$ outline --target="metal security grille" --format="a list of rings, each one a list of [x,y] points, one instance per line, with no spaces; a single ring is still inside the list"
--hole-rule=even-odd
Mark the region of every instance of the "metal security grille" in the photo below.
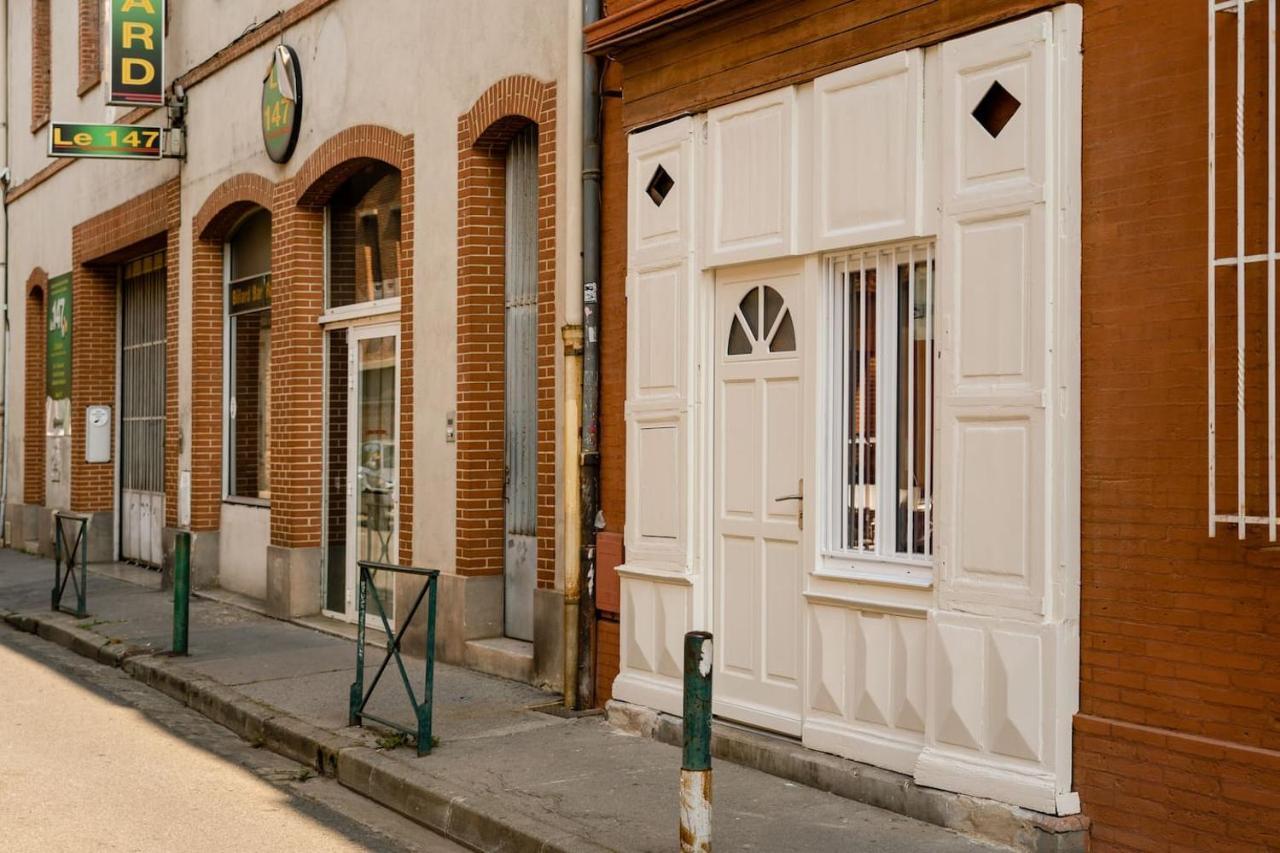
[[[829,546],[838,553],[927,560],[933,549],[933,470],[934,246],[930,243],[878,249],[829,257],[826,262],[831,302],[829,369],[832,410],[838,417],[830,422],[830,452],[841,473],[833,479]]]
[[[159,252],[128,263],[122,271],[120,312],[121,320],[121,418],[120,479],[122,496],[121,553],[122,558],[149,563],[160,563],[160,532],[163,521],[165,402],[166,394],[165,345],[166,294],[165,285],[165,254]]]
[[[536,128],[531,125],[513,139],[508,153],[506,231],[507,239],[505,300],[506,314],[506,450],[509,481],[507,515],[509,533],[536,535],[536,385],[537,263]]]
[[[1208,517],[1210,537],[1215,535],[1218,522],[1234,525],[1239,538],[1245,538],[1247,525],[1266,525],[1271,541],[1277,539],[1276,336],[1277,120],[1277,0],[1208,0],[1208,20]],[[1235,488],[1225,512],[1219,512],[1218,454],[1234,461]],[[1224,372],[1219,376],[1218,313],[1228,334],[1234,333],[1234,353],[1224,352]],[[1263,392],[1262,375],[1265,369],[1266,416],[1245,406]],[[1235,396],[1234,415],[1228,403],[1218,411],[1218,385]],[[1265,479],[1266,515],[1248,514],[1248,504],[1262,503]],[[1265,471],[1259,475],[1257,465],[1263,456],[1258,433],[1266,429]],[[1218,422],[1233,419],[1235,429],[1218,436]],[[1219,124],[1227,124],[1232,131],[1219,139]],[[1223,487],[1229,489],[1230,467],[1225,467]],[[1265,357],[1259,341],[1265,326]],[[1265,39],[1265,73],[1260,60]]]
[[[505,373],[506,535],[505,577],[506,597],[506,632],[510,636],[531,641],[533,589],[536,579],[536,555],[537,375],[536,371],[537,295],[537,128],[532,124],[516,135],[509,145],[506,168]]]

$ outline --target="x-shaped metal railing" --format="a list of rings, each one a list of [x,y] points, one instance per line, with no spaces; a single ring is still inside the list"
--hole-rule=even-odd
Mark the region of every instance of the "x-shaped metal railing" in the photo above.
[[[372,561],[359,561],[358,619],[355,680],[349,692],[349,725],[356,726],[368,720],[414,738],[419,756],[428,754],[432,747],[432,714],[437,591],[439,570],[404,567]],[[371,696],[392,659],[396,665],[416,719],[416,730],[372,714],[365,710]],[[391,620],[377,587],[373,581],[373,572],[411,575],[425,578],[425,583],[396,631],[392,629]],[[417,697],[401,655],[401,641],[425,597],[428,603],[425,651],[425,687],[422,699]],[[376,607],[387,642],[386,654],[366,692],[364,685],[367,610],[370,597]]]
[[[88,516],[56,511],[54,518],[55,528],[55,576],[51,604],[52,610],[71,613],[80,618],[86,617],[87,571],[87,542]],[[76,594],[76,607],[74,611],[63,607],[62,600],[69,581]],[[75,526],[74,536],[69,536],[64,527],[64,521]],[[77,559],[79,574],[77,578]]]

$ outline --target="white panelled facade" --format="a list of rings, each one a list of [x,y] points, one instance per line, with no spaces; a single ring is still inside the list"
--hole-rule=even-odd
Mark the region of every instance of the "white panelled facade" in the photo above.
[[[695,265],[696,140],[703,122],[686,117],[636,137],[631,141],[629,186],[639,188],[629,204],[628,295],[627,491],[626,566],[619,568],[623,619],[632,629],[621,643],[620,658],[635,701],[669,710],[679,707],[683,634],[694,627],[706,585],[694,583],[700,566],[694,548],[701,527],[697,515],[703,482],[696,467],[695,441],[702,427],[696,392],[701,287]]]
[[[899,53],[633,134],[630,139],[626,563],[622,568],[622,651],[615,697],[679,714],[682,634],[697,628],[716,634],[715,711],[722,717],[799,738],[811,747],[911,775],[920,783],[1061,815],[1079,811],[1071,781],[1070,730],[1078,699],[1080,10],[1063,7],[926,48]]]

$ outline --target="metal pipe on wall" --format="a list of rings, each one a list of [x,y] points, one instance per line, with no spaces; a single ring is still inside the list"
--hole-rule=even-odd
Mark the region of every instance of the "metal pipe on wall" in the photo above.
[[[577,694],[579,650],[579,629],[581,554],[579,547],[582,535],[580,497],[580,470],[578,464],[567,464],[564,469],[565,519],[565,542],[571,545],[566,547],[563,628],[564,656],[563,664],[564,706],[571,711],[578,707]],[[566,459],[576,460],[580,452],[581,431],[582,329],[581,325],[566,325],[562,330],[564,349],[564,379],[565,383],[564,430]]]
[[[577,617],[576,672],[573,687],[573,707],[577,709],[592,706],[594,699],[594,576],[599,484],[599,436],[600,324],[599,307],[601,203],[601,80],[599,59],[584,53],[582,77],[582,296],[583,322],[580,481],[581,556],[578,579],[579,604]],[[598,21],[602,10],[601,0],[583,0],[583,27]],[[567,696],[571,685],[565,684]]]
[[[10,46],[9,41],[9,1],[3,0],[0,4],[0,45],[3,45],[4,59],[0,66],[0,95],[4,102],[0,112],[0,131],[3,135],[3,162],[0,166],[0,191],[5,195],[0,213],[4,220],[1,232],[4,245],[2,251],[3,274],[0,278],[3,288],[3,364],[0,370],[0,538],[7,539],[7,527],[10,415],[8,394],[11,350],[9,285],[10,281],[8,200],[7,191],[11,178],[10,168],[9,73]]]

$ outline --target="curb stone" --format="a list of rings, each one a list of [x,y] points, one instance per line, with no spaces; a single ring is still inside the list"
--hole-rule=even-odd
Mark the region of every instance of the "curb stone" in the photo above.
[[[609,850],[586,837],[511,809],[491,795],[454,787],[433,776],[426,783],[404,762],[345,736],[325,730],[252,699],[227,686],[174,663],[173,659],[145,653],[53,618],[3,611],[3,621],[19,631],[32,633],[98,663],[117,667],[134,679],[174,699],[248,741],[310,767],[371,800],[450,839],[474,848],[501,853],[598,853]]]
[[[568,853],[597,853],[608,848],[529,816],[508,812],[500,824],[489,816],[502,806],[493,797],[453,788],[442,782],[427,788],[417,783],[404,762],[367,747],[351,747],[338,755],[338,782],[378,802],[393,801],[400,804],[394,808],[406,817],[443,832],[453,839],[478,849],[489,851],[564,851]]]

